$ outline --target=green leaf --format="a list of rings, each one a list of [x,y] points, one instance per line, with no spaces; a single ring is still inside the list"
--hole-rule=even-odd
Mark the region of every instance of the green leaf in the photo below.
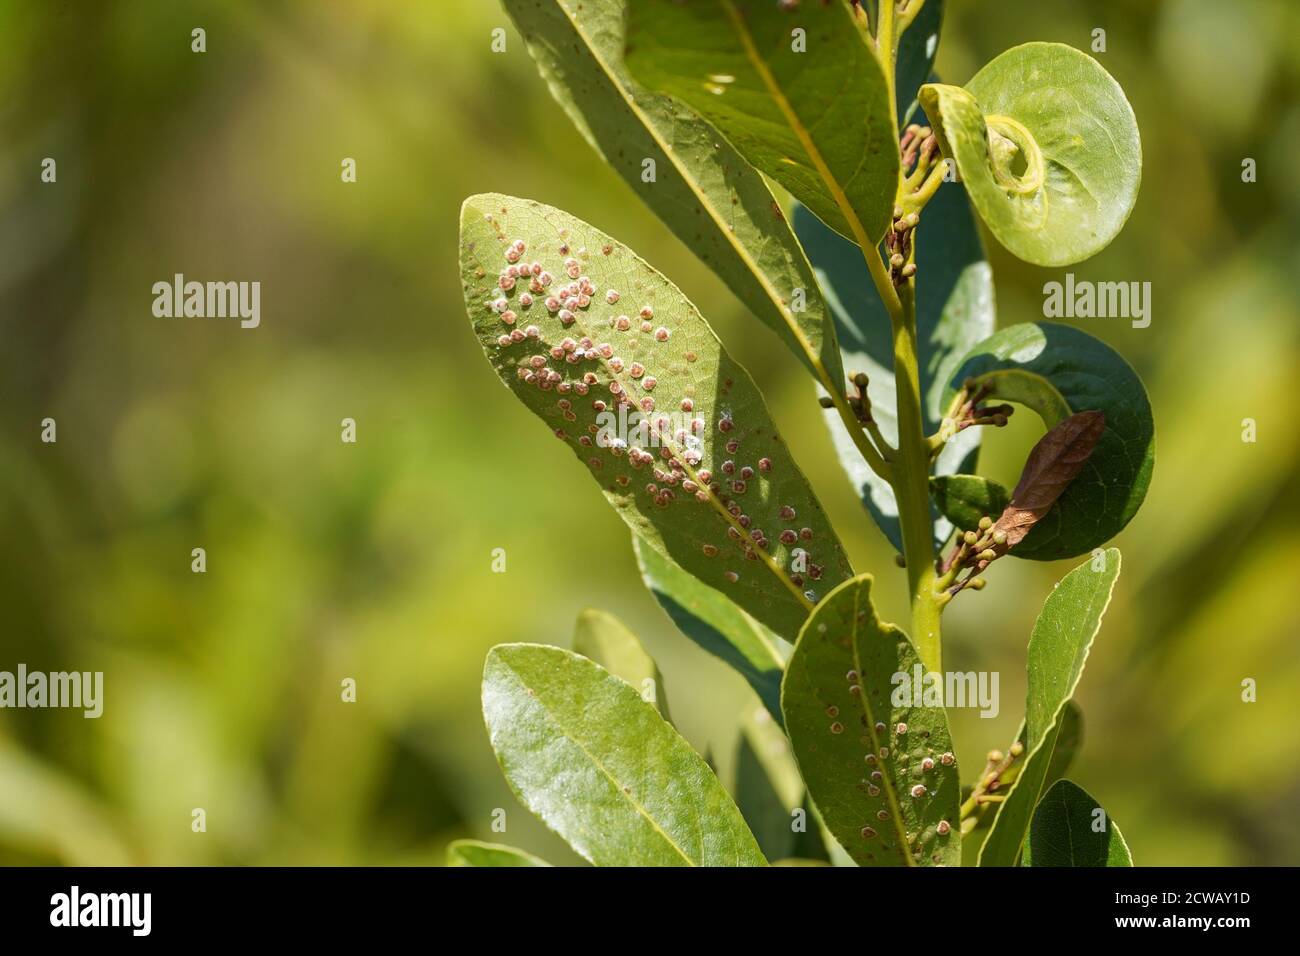
[[[995,324],[993,279],[973,215],[961,185],[946,182],[927,206],[916,234],[917,249],[916,306],[921,387],[927,430],[936,432],[947,407],[943,394],[959,360],[976,345],[994,332]],[[847,370],[867,372],[873,413],[886,440],[897,445],[897,428],[891,321],[865,269],[860,251],[820,222],[803,207],[796,207],[793,217],[795,229],[808,254],[835,320]],[[867,466],[838,416],[827,419],[840,461],[877,524],[901,553],[902,544],[897,505],[892,487]],[[934,468],[939,475],[973,470],[981,436],[978,428],[967,428],[945,445]],[[948,521],[936,511],[935,540],[942,544],[952,531]]]
[[[980,866],[1013,866],[1018,858],[1034,808],[1045,785],[1063,724],[1062,712],[1075,691],[1120,571],[1120,552],[1112,547],[1099,557],[1092,558],[1063,577],[1047,599],[1032,632],[1027,653],[1028,682],[1024,739],[1026,749],[1022,768],[1003,801],[980,856]]]
[[[634,535],[634,548],[644,583],[679,630],[703,649],[736,670],[750,685],[769,712],[779,722],[783,722],[780,707],[780,685],[784,669],[784,657],[778,637],[721,593],[705,585]]]
[[[939,43],[944,9],[944,0],[925,0],[924,5],[900,38],[896,58],[896,80],[897,114],[903,129],[912,121],[919,107],[917,100],[919,89],[931,76],[935,57]]]
[[[631,0],[626,64],[642,85],[671,94],[711,121],[750,164],[779,183],[835,230],[867,250],[876,245],[891,221],[900,161],[885,77],[862,27],[856,23],[846,3],[806,3],[792,8],[767,0],[701,0],[687,4],[667,0]],[[800,39],[806,41],[806,51],[797,50]]]
[[[1053,323],[1033,323],[1007,327],[978,345],[961,363],[952,377],[946,402],[967,377],[992,386],[991,395],[1034,409],[1049,430],[1074,413],[1095,409],[1105,414],[1105,429],[1090,458],[1053,507],[1011,554],[1024,559],[1053,560],[1081,555],[1103,545],[1124,528],[1143,502],[1154,465],[1154,427],[1150,405],[1142,381],[1118,353],[1086,332]]]
[[[589,608],[580,612],[575,627],[573,646],[575,652],[597,663],[615,676],[625,680],[646,700],[653,704],[665,720],[671,721],[661,673],[655,661],[645,650],[638,638],[617,618],[606,612]]]
[[[940,512],[960,531],[976,530],[981,517],[995,517],[1001,514],[1009,502],[1010,496],[1006,489],[998,483],[979,476],[959,474],[933,477],[929,480],[931,495]]]
[[[466,839],[454,841],[447,848],[447,867],[550,867],[550,864],[522,850],[504,845]]]
[[[1104,248],[1121,230],[1135,203],[1141,177],[1141,143],[1134,113],[1118,83],[1090,56],[1064,44],[1033,42],[1008,50],[986,65],[964,88],[932,83],[921,88],[920,102],[928,115],[938,120],[935,127],[943,155],[953,159],[983,221],[1008,250],[1025,261],[1045,266],[1067,265],[1086,259]]]
[[[864,574],[838,587],[822,602],[804,626],[788,665],[781,695],[787,728],[802,776],[831,833],[860,866],[955,865],[960,859],[958,823],[960,786],[943,706],[917,706],[910,693],[896,694],[897,674],[910,678],[921,669],[920,659],[904,632],[879,620],[871,603],[872,576]]]
[[[580,655],[558,648],[523,643],[494,646],[487,656],[482,689],[483,710],[493,747],[509,784],[523,802],[586,859],[599,866],[708,865],[764,865],[764,858],[730,797],[704,761],[631,686]]]
[[[804,833],[793,831],[794,811],[803,807],[805,790],[787,739],[780,726],[765,710],[760,709],[742,723],[736,758],[736,802],[768,860],[795,858],[826,859],[825,847],[821,845],[816,820],[806,807],[803,816]]]
[[[652,546],[779,633],[795,634],[816,601],[816,589],[828,589],[851,575],[851,567],[821,507],[781,438],[753,380],[726,352],[696,309],[671,282],[614,239],[564,212],[542,204],[489,193],[468,199],[461,213],[461,264],[465,301],[479,342],[501,379],[581,459],[624,520]],[[527,247],[521,263],[537,263],[555,279],[525,307],[523,282],[505,294],[497,287],[507,250],[518,239]],[[551,314],[544,300],[577,284],[565,273],[568,259],[574,278],[585,274],[593,290],[589,305]],[[807,553],[807,575],[790,570],[796,548]],[[618,303],[607,303],[608,293],[618,292]],[[527,462],[517,463],[524,484]]]
[[[843,373],[832,325],[806,259],[768,185],[711,126],[668,97],[641,88],[633,82],[623,62],[628,0],[504,0],[505,7],[517,26],[552,93],[593,147],[683,242],[705,261],[760,320],[773,329],[819,380],[842,389]],[[656,176],[651,183],[643,180],[645,159],[654,160]],[[795,290],[803,290],[804,309],[793,311]]]
[[[1025,856],[1026,865],[1046,867],[1133,867],[1130,851],[1118,826],[1086,791],[1067,780],[1060,780],[1045,794],[1035,810]]]

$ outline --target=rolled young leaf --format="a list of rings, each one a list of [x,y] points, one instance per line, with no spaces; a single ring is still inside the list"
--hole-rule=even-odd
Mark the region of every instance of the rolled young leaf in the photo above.
[[[663,609],[682,633],[702,648],[736,670],[750,685],[773,718],[783,726],[783,717],[780,710],[780,685],[784,670],[784,655],[778,637],[722,594],[704,584],[634,535],[633,543],[643,581]]]
[[[824,513],[774,425],[762,397],[748,373],[728,355],[696,309],[671,282],[614,239],[566,213],[539,203],[488,193],[465,201],[461,223],[461,266],[466,305],[479,342],[501,379],[585,464],[619,514],[649,544],[780,634],[795,635],[820,594],[852,575],[847,559]],[[522,267],[530,274],[511,280],[509,266]]]
[[[1019,857],[1033,810],[1044,788],[1063,723],[1063,712],[1081,677],[1086,660],[1120,572],[1120,552],[1112,547],[1067,574],[1050,594],[1036,622],[1028,645],[1027,662],[1028,680],[1024,736],[1025,752],[1021,769],[1000,807],[980,855],[980,866],[1013,866]]]
[[[665,720],[671,721],[661,673],[654,659],[648,654],[635,634],[617,618],[607,612],[588,608],[580,612],[575,627],[573,646],[575,652],[597,663],[615,676],[624,680],[640,693],[642,698],[653,704]]]
[[[1071,327],[1048,322],[1007,327],[978,345],[957,367],[944,400],[945,406],[966,379],[991,387],[990,395],[1034,409],[1049,429],[1078,411],[1095,410],[1105,414],[1105,430],[1081,472],[1046,515],[1010,554],[1024,559],[1053,560],[1077,556],[1103,545],[1122,530],[1140,507],[1149,484],[1154,463],[1154,427],[1150,405],[1141,380],[1120,355],[1098,339]]]
[[[447,848],[447,867],[550,867],[550,864],[533,855],[519,849],[504,845],[466,839],[453,841]]]
[[[600,155],[691,250],[707,263],[755,315],[776,332],[818,379],[842,391],[844,378],[832,324],[807,261],[766,181],[709,124],[670,98],[635,85],[623,64],[628,0],[502,0],[557,101]],[[647,161],[653,162],[653,179],[646,181]]]
[[[912,681],[922,668],[915,649],[902,631],[879,620],[871,602],[872,576],[863,575],[845,583],[828,595],[804,626],[787,667],[781,695],[787,729],[802,776],[830,832],[860,866],[956,865],[960,860],[959,821],[960,788],[944,707],[924,705],[900,681],[900,675]]]
[[[1117,824],[1109,818],[1093,797],[1069,780],[1060,780],[1048,790],[1034,811],[1030,835],[1025,851],[1025,865],[1043,867],[1132,867],[1133,863],[1128,846]]]
[[[900,160],[886,80],[879,61],[846,2],[782,5],[772,0],[630,0],[627,65],[641,84],[674,96],[708,119],[753,166],[782,185],[832,228],[864,249],[875,247],[891,221]]]
[[[495,646],[487,656],[482,687],[483,710],[491,742],[508,783],[521,800],[579,854],[597,866],[764,866],[765,860],[730,796],[704,761],[632,687],[589,660],[567,650],[539,645],[512,644]]]
[[[1090,257],[1110,243],[1125,223],[1135,203],[1141,177],[1142,153],[1136,118],[1119,84],[1092,57],[1064,44],[1035,42],[1009,49],[982,68],[964,88],[940,84],[922,86],[919,103],[933,120],[943,156],[953,159],[982,219],[1002,244],[1020,259],[1043,266],[1068,265]]]

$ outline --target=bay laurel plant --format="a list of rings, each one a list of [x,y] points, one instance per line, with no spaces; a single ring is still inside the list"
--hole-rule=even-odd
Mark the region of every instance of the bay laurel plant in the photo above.
[[[644,582],[685,637],[734,667],[752,687],[768,717],[742,726],[735,784],[728,789],[673,727],[658,669],[630,631],[599,610],[581,616],[574,651],[532,644],[499,645],[488,654],[481,691],[484,716],[503,773],[522,802],[593,865],[757,865],[800,858],[870,866],[989,865],[1130,865],[1126,841],[1094,799],[1064,776],[1081,741],[1082,720],[1072,697],[1121,568],[1119,551],[1105,546],[1140,507],[1154,466],[1152,414],[1140,379],[1112,348],[1074,328],[1038,322],[996,326],[992,277],[978,223],[1013,255],[1040,267],[1073,264],[1105,248],[1126,222],[1140,185],[1141,149],[1135,117],[1119,85],[1092,57],[1061,43],[1028,43],[1000,54],[960,87],[933,76],[943,0],[503,0],[553,96],[590,145],[793,353],[790,375],[806,374],[867,513],[896,548],[912,609],[904,628],[882,621],[873,607],[874,576],[853,567],[812,486],[777,430],[762,393],[681,290],[616,236],[539,201],[492,193],[466,199],[460,225],[461,270],[468,315],[486,357],[503,382],[580,460],[630,531]],[[1084,557],[1048,595],[1028,641],[1026,714],[1019,735],[977,767],[958,767],[949,733],[941,624],[951,601],[974,601],[1005,558],[1042,561]],[[1010,491],[976,473],[981,434],[1020,409],[1037,414],[1044,432]],[[545,865],[512,847],[462,841],[450,853],[458,865]]]

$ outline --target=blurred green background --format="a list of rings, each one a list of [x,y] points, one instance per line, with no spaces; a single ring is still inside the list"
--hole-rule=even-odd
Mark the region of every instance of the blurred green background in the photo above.
[[[759,382],[860,569],[879,572],[883,615],[905,621],[901,574],[838,468],[809,383],[787,353],[598,159],[550,98],[510,21],[492,0],[421,2],[52,2],[0,1],[0,670],[104,670],[106,711],[98,721],[67,711],[0,711],[0,862],[152,864],[441,863],[446,842],[465,835],[507,841],[562,863],[575,858],[513,799],[496,768],[479,713],[478,682],[486,648],[504,640],[568,644],[577,612],[594,605],[619,615],[659,659],[679,729],[731,779],[738,715],[756,705],[743,683],[679,635],[640,585],[626,531],[578,463],[503,390],[470,335],[455,267],[458,206],[467,194],[495,189],[555,204],[627,240],[688,293]],[[1079,278],[1153,282],[1153,324],[1141,331],[1118,319],[1077,321],[1124,353],[1148,382],[1157,419],[1157,468],[1146,506],[1119,539],[1125,569],[1078,695],[1088,726],[1077,778],[1120,821],[1139,864],[1300,863],[1300,628],[1296,582],[1300,244],[1300,7],[1286,0],[1028,0],[998,3],[951,0],[938,65],[945,80],[963,82],[1001,49],[1035,38],[1089,47],[1095,27],[1108,31],[1103,63],[1125,87],[1139,119],[1147,166],[1130,225],[1106,252],[1073,270]],[[1022,713],[1024,642],[1044,595],[1069,566],[1010,561],[946,616],[946,665],[1002,672],[1002,714],[989,721],[959,711],[953,729],[965,767],[1012,739]],[[179,271],[192,278],[262,281],[262,325],[153,318],[151,285]],[[1020,264],[992,244],[1001,325],[1041,318],[1042,284],[1061,274]],[[1038,431],[1030,415],[987,441],[986,472],[1011,483]],[[191,548],[207,548],[208,573],[190,573]],[[340,183],[341,158],[356,158],[359,182]],[[357,419],[358,444],[340,442],[341,418]],[[58,184],[40,183],[40,161],[57,159]],[[57,419],[58,444],[39,442],[44,417]],[[191,28],[207,29],[207,53],[190,52]],[[1240,702],[1244,677],[1258,680],[1258,703]],[[491,573],[491,549],[506,548],[508,572]],[[342,678],[357,679],[357,703],[340,702]],[[1259,182],[1241,183],[1243,158],[1258,161]],[[207,833],[191,833],[192,808],[206,809]],[[494,27],[507,28],[507,52],[490,51]],[[493,809],[507,809],[507,833],[491,833]],[[1242,443],[1242,419],[1257,420],[1258,442]]]

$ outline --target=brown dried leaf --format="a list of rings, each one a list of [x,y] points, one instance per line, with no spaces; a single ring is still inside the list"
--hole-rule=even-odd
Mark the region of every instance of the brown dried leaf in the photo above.
[[[1105,414],[1100,411],[1085,411],[1070,416],[1051,429],[1031,450],[1010,502],[992,527],[992,532],[1005,531],[1008,540],[998,549],[1004,552],[1019,543],[1048,512],[1079,473],[1092,454],[1105,429]]]

